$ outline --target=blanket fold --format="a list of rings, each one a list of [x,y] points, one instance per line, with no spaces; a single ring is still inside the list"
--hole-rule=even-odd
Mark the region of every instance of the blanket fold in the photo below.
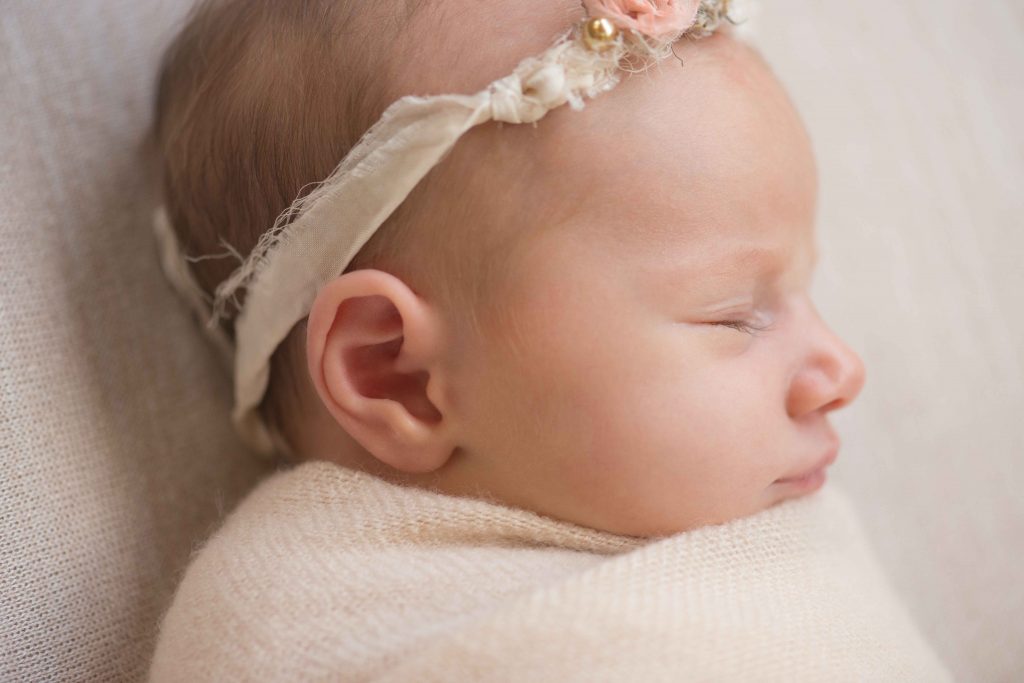
[[[847,499],[833,486],[741,520],[654,540],[612,535],[489,502],[398,486],[364,473],[318,461],[274,474],[254,490],[194,558],[163,622],[150,674],[153,681],[255,680],[414,681],[948,681],[949,675],[919,633],[880,571]]]

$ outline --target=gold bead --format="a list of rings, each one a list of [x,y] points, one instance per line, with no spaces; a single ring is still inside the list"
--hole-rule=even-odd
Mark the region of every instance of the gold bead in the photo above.
[[[606,18],[594,18],[586,21],[584,25],[583,38],[586,45],[592,50],[600,52],[612,47],[618,35],[619,31],[618,27],[610,20]]]

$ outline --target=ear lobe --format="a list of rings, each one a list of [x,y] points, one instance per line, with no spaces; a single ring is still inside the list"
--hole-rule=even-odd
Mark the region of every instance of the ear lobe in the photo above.
[[[413,473],[434,471],[446,463],[455,447],[449,423],[431,397],[445,395],[437,387],[445,382],[441,365],[442,316],[398,278],[381,271],[366,269],[343,274],[320,289],[307,321],[307,356],[310,375],[322,402],[341,427],[375,457],[398,470]]]

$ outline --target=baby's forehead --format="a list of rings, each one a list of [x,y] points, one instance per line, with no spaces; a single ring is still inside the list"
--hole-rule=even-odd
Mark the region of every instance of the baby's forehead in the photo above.
[[[767,224],[812,224],[816,201],[817,173],[809,139],[784,90],[755,51],[731,38],[717,36],[682,46],[676,51],[685,59],[685,67],[670,58],[649,73],[629,76],[613,91],[591,100],[581,112],[565,108],[551,112],[536,128],[514,132],[523,138],[520,150],[530,158],[532,178],[529,203],[535,220],[581,213],[595,223],[607,224],[618,236],[660,244],[676,237],[724,239],[726,229],[759,228]],[[498,130],[494,136],[505,136],[513,131]]]
[[[810,151],[802,148],[807,141],[801,123],[780,84],[753,49],[732,38],[720,34],[695,43],[683,44],[676,50],[686,62],[668,59],[644,73],[628,75],[613,92],[593,99],[583,111],[561,110],[550,114],[538,136],[540,161],[554,171],[564,169],[585,173],[595,180],[615,178],[606,171],[616,169],[619,180],[667,169],[681,181],[710,183],[765,170],[782,159]]]
[[[795,237],[805,243],[814,221],[816,173],[807,137],[784,92],[754,50],[728,38],[714,37],[676,47],[686,66],[670,58],[648,74],[627,76],[617,88],[588,101],[580,112],[566,106],[552,111],[535,126],[486,124],[465,135],[428,185],[426,212],[479,226],[466,248],[502,243],[498,251],[517,249],[540,233],[563,235],[577,251],[593,247],[623,256],[622,261],[651,272],[678,267],[677,255],[689,259],[683,266],[690,273],[756,268],[761,264],[742,255],[742,251],[791,252]]]
[[[812,224],[816,173],[808,139],[785,93],[755,49],[724,33],[697,41],[681,40],[674,49],[684,63],[670,57],[642,74],[624,74],[617,88],[587,101],[582,111],[561,106],[534,125],[513,126],[492,122],[468,132],[416,193],[426,200],[423,213],[478,224],[476,246],[489,241],[509,244],[527,238],[532,231],[573,230],[582,240],[605,234],[637,248],[679,249],[702,240],[719,240],[747,227]],[[511,71],[524,56],[538,53],[583,14],[578,2],[503,2],[502,31],[494,29],[495,9],[441,2],[435,10],[418,14],[411,23],[409,35],[427,35],[424,44],[444,44],[436,60],[411,60],[402,68],[398,95],[409,93],[472,92]]]

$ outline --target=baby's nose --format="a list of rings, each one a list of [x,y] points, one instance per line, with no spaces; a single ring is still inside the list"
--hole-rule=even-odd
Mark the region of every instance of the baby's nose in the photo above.
[[[800,370],[792,381],[787,408],[791,417],[798,417],[817,411],[824,413],[844,407],[856,399],[864,385],[866,377],[865,367],[861,357],[818,318],[819,332]]]
[[[866,369],[861,357],[841,340],[840,338],[830,331],[836,346],[833,353],[834,370],[832,372],[835,378],[835,397],[821,409],[826,412],[843,407],[854,401],[861,391],[866,380]]]

